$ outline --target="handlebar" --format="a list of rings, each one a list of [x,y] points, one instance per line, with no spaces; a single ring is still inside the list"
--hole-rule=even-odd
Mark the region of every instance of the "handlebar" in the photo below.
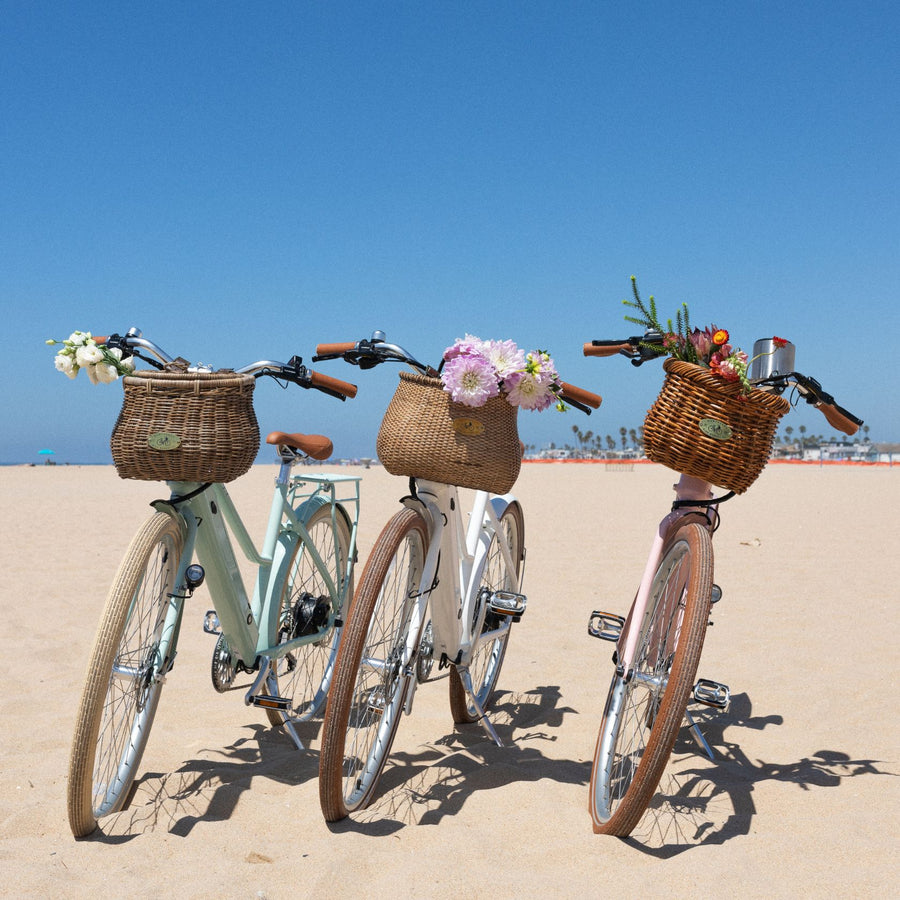
[[[341,358],[347,362],[362,369],[369,369],[386,362],[397,362],[406,363],[421,374],[438,375],[437,370],[418,361],[411,353],[400,346],[386,342],[384,331],[374,331],[371,338],[353,342],[323,343],[318,345],[312,362]]]
[[[268,376],[281,381],[291,382],[305,389],[313,388],[341,400],[356,397],[357,387],[352,384],[312,370],[303,365],[302,358],[294,354],[287,363],[269,360],[261,360],[233,370],[237,374],[249,374],[256,378]],[[188,372],[213,372],[212,368],[205,365],[192,365],[185,359],[172,357],[158,345],[144,337],[139,329],[131,328],[125,335],[113,334],[106,336],[94,336],[96,342],[121,351],[123,359],[131,357],[142,360],[158,370],[169,366]]]
[[[393,361],[406,363],[421,374],[435,377],[439,376],[439,370],[418,361],[407,351],[398,345],[387,343],[384,332],[375,331],[370,339],[365,339],[355,342],[346,342],[324,343],[317,345],[313,362],[339,358],[362,369],[372,368],[385,362]],[[560,399],[588,415],[602,403],[602,398],[598,395],[586,390],[564,382],[559,382],[561,389],[559,395]]]
[[[759,387],[763,389],[770,385],[775,389],[780,391],[789,386],[793,386],[805,401],[819,410],[832,427],[848,435],[854,435],[865,422],[836,403],[833,396],[823,390],[821,384],[815,379],[795,372],[783,376],[779,375],[753,382]]]
[[[599,395],[578,387],[566,382],[561,382],[561,389],[560,398],[590,415],[590,410],[583,407],[589,407],[595,409],[599,408],[602,402],[602,397]]]
[[[863,424],[862,420],[837,404],[833,396],[823,390],[821,384],[815,379],[797,372],[786,374],[777,374],[750,382],[760,389],[781,393],[790,386],[808,403],[816,407],[833,427],[848,435],[854,435]],[[639,366],[648,361],[665,355],[662,335],[656,331],[647,331],[644,336],[615,340],[596,340],[583,344],[584,355],[601,357],[623,355],[630,359],[633,365]]]
[[[583,352],[585,356],[606,357],[616,355],[623,355],[630,359],[633,365],[639,366],[646,362],[665,355],[664,338],[660,331],[649,330],[642,336],[635,336],[619,340],[596,340],[583,344]]]

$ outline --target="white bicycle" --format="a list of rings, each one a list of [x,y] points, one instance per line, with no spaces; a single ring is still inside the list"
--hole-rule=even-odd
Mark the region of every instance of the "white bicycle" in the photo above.
[[[503,745],[487,713],[506,653],[512,626],[527,610],[522,581],[525,552],[523,511],[513,495],[495,496],[483,490],[476,490],[470,511],[463,511],[456,485],[410,477],[410,492],[401,501],[404,508],[389,520],[377,540],[359,582],[339,650],[324,723],[320,761],[320,802],[325,819],[335,822],[371,803],[403,712],[410,713],[418,684],[430,678],[435,660],[439,670],[449,668],[450,709],[455,723],[479,722],[498,747]],[[437,374],[400,347],[386,343],[379,331],[371,339],[350,344],[320,345],[315,360],[340,357],[365,369],[387,361],[405,362],[421,374]],[[564,384],[564,399],[580,408],[599,405],[600,397]]]

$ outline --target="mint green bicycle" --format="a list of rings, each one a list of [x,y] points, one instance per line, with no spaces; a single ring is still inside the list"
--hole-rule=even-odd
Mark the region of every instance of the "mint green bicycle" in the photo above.
[[[77,714],[69,768],[67,805],[70,827],[76,838],[95,831],[99,819],[128,807],[164,683],[174,666],[185,603],[204,581],[216,607],[205,615],[204,630],[217,637],[210,675],[216,691],[234,690],[237,676],[248,672],[253,679],[244,696],[246,704],[262,708],[273,726],[283,726],[299,748],[303,747],[295,726],[316,716],[324,708],[353,580],[359,500],[359,478],[350,475],[291,475],[295,462],[308,457],[324,461],[332,454],[331,440],[323,436],[272,432],[266,442],[275,446],[280,460],[266,533],[257,551],[223,483],[166,481],[171,495],[152,504],[155,511],[134,536],[110,588],[88,664],[86,680]],[[263,360],[235,371],[237,375],[266,376],[322,391],[340,399],[355,396],[356,386],[308,370],[296,356],[287,364]],[[114,335],[96,340],[159,369],[183,366],[133,328],[124,336]],[[253,589],[248,591],[239,572],[231,536],[257,570]]]

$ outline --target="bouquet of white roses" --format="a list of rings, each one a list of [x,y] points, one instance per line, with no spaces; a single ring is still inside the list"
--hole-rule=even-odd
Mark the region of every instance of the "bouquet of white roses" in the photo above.
[[[62,345],[55,358],[55,368],[74,380],[80,370],[84,368],[93,384],[114,382],[120,375],[130,375],[135,369],[133,358],[122,359],[122,351],[117,348],[110,348],[94,339],[90,332],[75,331],[68,339],[60,341],[51,339],[46,341],[49,346]]]

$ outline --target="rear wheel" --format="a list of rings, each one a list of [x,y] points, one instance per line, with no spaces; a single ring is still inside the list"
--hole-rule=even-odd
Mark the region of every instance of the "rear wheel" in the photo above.
[[[667,763],[691,695],[708,622],[713,574],[713,557],[710,536],[706,528],[695,522],[679,526],[668,538],[654,578],[643,622],[629,624],[641,628],[633,671],[613,676],[597,740],[590,784],[590,808],[595,832],[623,836],[630,834],[648,806]]]
[[[174,654],[174,640],[165,651],[161,647],[166,616],[169,609],[182,548],[180,525],[169,515],[160,512],[149,519],[134,538],[119,569],[108,596],[89,661],[87,677],[77,715],[69,767],[67,807],[71,831],[79,838],[95,830],[98,818],[119,811],[126,803],[146,744],[158,704],[164,676]]]
[[[352,605],[338,655],[324,722],[320,762],[320,804],[327,821],[336,821],[370,803],[395,735],[404,704],[409,675],[402,671],[402,660],[416,604],[428,540],[426,523],[420,514],[407,508],[393,517],[382,531],[367,562]]]
[[[298,540],[287,563],[288,573],[280,606],[278,641],[287,641],[297,636],[321,633],[319,640],[298,647],[273,662],[274,681],[268,686],[272,693],[291,701],[287,712],[265,709],[272,725],[282,725],[286,717],[293,722],[306,721],[322,711],[328,691],[342,631],[341,627],[327,628],[328,622],[333,621],[332,612],[339,622],[345,612],[341,605],[343,599],[352,596],[352,582],[342,594],[342,578],[346,576],[350,541],[350,528],[342,512],[336,509],[333,520],[331,505],[318,507],[305,525],[312,543],[337,593],[331,591],[307,544]]]
[[[519,592],[519,579],[524,553],[524,520],[521,507],[514,501],[505,510],[500,520],[499,529],[493,536],[486,556],[479,589],[485,596],[488,592],[505,591]],[[474,693],[482,709],[486,709],[491,700],[505,655],[513,618],[488,610],[469,667]],[[479,715],[467,694],[457,670],[451,667],[449,679],[449,689],[451,712],[455,723],[469,723],[477,721]],[[504,546],[508,549],[513,567],[508,565],[501,551]]]

